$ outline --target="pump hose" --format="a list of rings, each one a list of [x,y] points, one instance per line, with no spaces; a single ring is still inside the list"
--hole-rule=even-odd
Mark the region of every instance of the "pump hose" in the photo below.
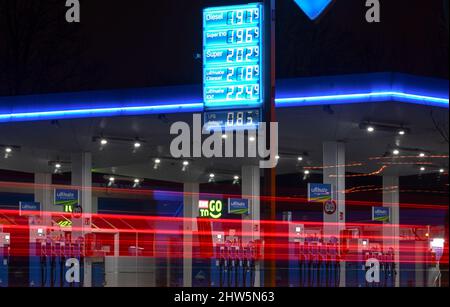
[[[56,265],[55,260],[55,256],[51,256],[51,287],[54,287],[56,279],[56,272],[55,267]]]
[[[41,257],[41,262],[40,260],[41,266],[40,265],[41,271],[41,287],[45,287],[47,280],[47,272],[46,267],[47,269],[46,257],[42,256]]]
[[[339,287],[340,285],[340,281],[341,275],[340,277],[341,271],[341,263],[339,259],[336,263],[336,287]]]
[[[65,261],[64,257],[61,256],[60,259],[60,287],[63,287],[64,285],[64,273]]]
[[[235,267],[235,287],[238,287],[238,282],[239,278],[238,273],[239,272],[238,267],[238,263]]]
[[[243,287],[246,287],[246,274],[248,270],[247,267],[243,265],[243,271],[242,269],[243,273],[242,279],[243,281]]]
[[[223,275],[222,277],[223,273],[223,268],[221,264],[219,264],[219,284],[221,288],[223,285],[223,280],[222,282]]]

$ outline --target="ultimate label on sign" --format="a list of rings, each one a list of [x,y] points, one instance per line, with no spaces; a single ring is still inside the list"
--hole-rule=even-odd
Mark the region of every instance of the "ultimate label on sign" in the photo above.
[[[209,8],[205,9],[203,15],[203,94],[205,109],[205,125],[210,128],[255,128],[261,120],[261,109],[263,102],[263,72],[262,68],[263,52],[263,5],[259,3],[243,5]]]

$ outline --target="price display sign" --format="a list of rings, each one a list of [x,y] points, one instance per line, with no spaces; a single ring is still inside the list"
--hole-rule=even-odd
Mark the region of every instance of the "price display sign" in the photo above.
[[[203,11],[203,94],[205,109],[205,124],[214,127],[219,123],[224,127],[242,128],[255,128],[261,120],[261,108],[263,104],[263,81],[264,73],[262,65],[263,61],[264,41],[263,4],[257,3],[244,5],[208,8]],[[210,124],[209,120],[215,121]]]

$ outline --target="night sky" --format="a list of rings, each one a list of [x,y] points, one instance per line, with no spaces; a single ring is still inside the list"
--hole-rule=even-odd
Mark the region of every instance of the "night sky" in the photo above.
[[[194,54],[202,52],[202,7],[244,3],[249,1],[166,0],[162,1],[135,0],[131,1],[92,0],[81,0],[81,24],[69,24],[65,22],[65,0],[0,0],[0,95],[7,95],[100,89],[146,87],[179,84],[201,83],[202,62],[194,58]],[[365,0],[338,0],[318,22],[311,22],[291,0],[277,0],[277,78],[284,78],[386,71],[402,72],[448,79],[448,15],[444,8],[449,0],[433,0],[421,1],[409,0],[381,1],[381,24],[368,24],[365,20]]]

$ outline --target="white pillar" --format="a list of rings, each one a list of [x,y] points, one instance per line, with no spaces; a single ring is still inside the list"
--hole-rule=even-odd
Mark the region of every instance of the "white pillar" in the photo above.
[[[92,167],[92,155],[88,152],[72,154],[71,161],[72,165],[71,182],[74,187],[79,190],[79,198],[83,213],[83,217],[78,219],[73,219],[72,223],[73,227],[81,228],[83,230],[71,232],[74,240],[79,236],[83,236],[90,232],[91,222],[90,214],[92,213],[92,175],[91,171]],[[92,284],[92,265],[85,257],[84,266],[84,287],[90,287]]]
[[[332,185],[334,197],[337,205],[336,213],[330,214],[323,213],[324,221],[324,235],[327,241],[333,236],[339,239],[341,230],[345,229],[345,144],[341,142],[323,142],[323,183]],[[345,263],[341,261],[341,267],[340,286],[344,287],[346,283],[345,278]]]
[[[193,254],[192,251],[192,247],[193,237],[192,232],[196,230],[196,226],[195,219],[198,215],[199,187],[199,183],[184,183],[184,192],[183,215],[185,219],[183,223],[183,287],[192,287],[192,258]]]
[[[242,238],[242,243],[245,244],[251,241],[260,239],[260,169],[258,166],[242,166],[242,192],[243,198],[249,199],[250,209],[250,214],[242,217],[244,222],[242,229],[246,235]],[[258,262],[255,268],[255,287],[261,287],[260,263]]]
[[[399,197],[399,178],[396,176],[383,176],[383,206],[391,209],[390,210],[391,217],[389,223],[385,223],[382,228],[383,242],[383,249],[385,252],[389,250],[389,248],[393,248],[394,252],[394,260],[397,273],[395,277],[395,286],[398,287],[400,286],[400,278],[399,244]]]
[[[41,207],[41,211],[43,212],[42,219],[42,225],[48,226],[52,226],[51,223],[51,215],[45,213],[52,212],[60,211],[63,209],[53,205],[53,194],[54,192],[51,186],[52,182],[52,173],[35,173],[34,178],[35,187],[34,188],[34,196],[35,202],[39,202]]]
[[[98,196],[92,196],[91,207],[91,213],[96,214],[98,213]]]

